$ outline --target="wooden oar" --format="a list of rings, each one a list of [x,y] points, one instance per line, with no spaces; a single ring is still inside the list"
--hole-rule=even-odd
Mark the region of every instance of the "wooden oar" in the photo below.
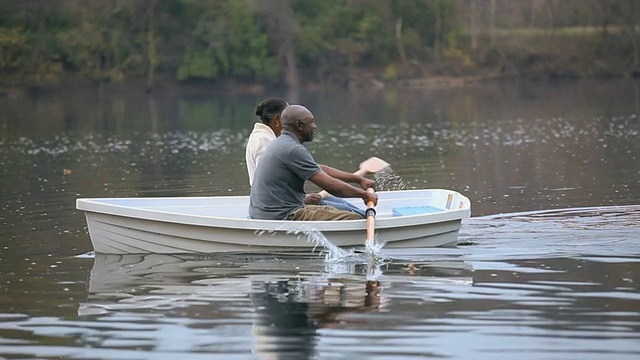
[[[373,201],[367,201],[367,208],[365,213],[367,221],[367,228],[366,241],[369,245],[373,245],[374,241],[375,221],[375,217],[376,213]],[[370,188],[366,191],[373,193],[375,189]]]
[[[390,164],[383,160],[377,157],[371,157],[360,164],[359,170],[358,170],[353,174],[363,176],[361,175],[377,173],[390,166]],[[319,193],[322,198],[326,197],[331,194],[324,190]]]

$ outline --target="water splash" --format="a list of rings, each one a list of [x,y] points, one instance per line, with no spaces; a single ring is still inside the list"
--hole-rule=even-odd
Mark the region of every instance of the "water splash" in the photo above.
[[[380,242],[376,240],[373,241],[365,243],[365,253],[372,255],[379,255],[381,251],[381,250],[385,244],[384,242]]]
[[[375,174],[376,187],[378,191],[406,190],[407,186],[399,175],[396,174],[391,167],[388,167]]]
[[[314,253],[317,249],[317,247],[321,247],[325,256],[325,261],[336,263],[361,263],[366,261],[370,258],[376,259],[381,259],[381,250],[385,243],[376,241],[363,241],[364,245],[364,251],[355,248],[343,249],[339,247],[324,236],[323,232],[308,226],[303,225],[295,229],[285,229],[287,234],[302,235],[306,237],[308,241],[316,245],[313,249]]]
[[[310,230],[306,230],[304,231],[308,241],[311,242],[317,246],[323,247],[326,251],[325,260],[328,261],[337,261],[342,259],[346,259],[354,255],[354,249],[345,250],[340,248],[327,239],[320,231],[313,229]]]
[[[74,258],[85,259],[94,259],[96,255],[95,251],[90,251],[88,252],[74,256]]]
[[[367,269],[366,276],[367,280],[371,280],[376,281],[382,275],[381,265],[385,263],[388,259],[383,255],[381,251],[385,243],[377,241],[371,242],[366,242],[365,247],[365,253]]]
[[[318,252],[318,247],[322,248],[319,251],[324,257],[325,262],[332,267],[339,269],[346,265],[347,267],[358,264],[369,264],[368,268],[377,267],[387,259],[380,252],[386,243],[375,240],[372,242],[365,241],[363,236],[363,248],[359,247],[354,247],[346,249],[341,248],[326,238],[322,232],[307,225],[300,225],[293,229],[287,228],[285,224],[275,229],[257,231],[256,234],[260,236],[266,233],[274,233],[278,231],[283,231],[289,235],[294,235],[300,238],[304,236],[307,241],[315,245],[311,252]]]

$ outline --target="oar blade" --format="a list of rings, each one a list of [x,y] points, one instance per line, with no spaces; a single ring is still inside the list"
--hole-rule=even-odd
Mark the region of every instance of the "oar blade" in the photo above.
[[[371,157],[360,164],[360,170],[363,171],[367,173],[377,173],[390,166],[390,164],[383,160],[377,157]]]
[[[367,174],[373,174],[377,173],[390,166],[390,164],[383,160],[377,157],[372,157],[360,163],[360,169],[353,174],[363,176]],[[327,197],[329,194],[326,190],[322,190],[319,194],[323,198]]]

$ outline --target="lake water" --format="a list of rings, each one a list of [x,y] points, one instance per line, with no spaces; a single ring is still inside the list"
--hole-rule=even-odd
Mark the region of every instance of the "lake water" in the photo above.
[[[458,247],[442,249],[380,250],[376,259],[357,256],[272,256],[252,254],[186,256],[154,255],[116,256],[93,254],[82,213],[75,211],[76,197],[245,195],[249,189],[243,158],[244,142],[252,126],[254,106],[267,96],[221,95],[199,91],[178,93],[162,88],[151,97],[136,89],[65,89],[16,99],[0,98],[0,355],[0,359],[401,359],[432,358],[471,359],[640,359],[640,81],[619,80],[556,84],[481,84],[464,88],[347,93],[342,89],[288,95],[290,101],[307,105],[317,115],[318,136],[308,147],[319,162],[353,172],[364,159],[375,155],[388,161],[406,188],[448,188],[464,193],[472,201],[472,218],[463,221]]]

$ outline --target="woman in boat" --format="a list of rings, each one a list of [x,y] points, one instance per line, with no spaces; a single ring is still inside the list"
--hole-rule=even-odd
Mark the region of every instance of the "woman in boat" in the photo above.
[[[259,104],[254,112],[258,117],[260,121],[255,123],[254,127],[250,135],[246,146],[245,157],[249,179],[249,184],[252,185],[255,171],[260,158],[269,144],[277,138],[281,134],[282,126],[280,117],[282,112],[288,105],[287,101],[277,98],[268,98]]]
[[[278,98],[267,98],[256,107],[255,114],[259,117],[259,122],[256,122],[247,142],[245,156],[250,186],[252,186],[255,172],[261,157],[269,144],[279,137],[283,129],[282,124],[281,115],[285,108],[289,105],[285,100]],[[328,205],[338,209],[351,211],[359,215],[363,218],[366,216],[364,210],[341,198],[330,196],[323,198],[317,193],[306,194],[304,203],[308,205]]]

